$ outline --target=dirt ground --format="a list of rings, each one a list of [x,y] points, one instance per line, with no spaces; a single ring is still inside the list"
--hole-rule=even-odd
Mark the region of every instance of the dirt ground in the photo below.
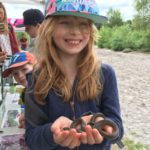
[[[103,63],[107,63],[111,65],[115,70],[118,82],[119,93],[120,97],[120,102],[121,106],[122,116],[125,132],[124,138],[126,137],[136,142],[139,142],[145,144],[150,144],[150,54],[145,54],[133,52],[132,53],[114,52],[109,50],[103,49],[96,49],[97,56],[101,59]]]

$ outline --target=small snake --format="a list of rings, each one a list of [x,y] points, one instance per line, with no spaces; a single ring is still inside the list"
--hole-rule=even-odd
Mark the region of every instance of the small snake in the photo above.
[[[93,115],[89,123],[87,124],[89,125],[93,128],[96,128],[104,138],[111,140],[113,140],[118,137],[119,133],[119,130],[117,126],[112,120],[106,119],[107,118],[103,115],[105,114],[99,113],[97,113]],[[62,128],[65,130],[70,130],[68,129],[74,128],[76,129],[78,133],[84,132],[85,130],[86,122],[81,118],[77,118],[79,119],[74,120],[70,126],[70,127],[71,128],[67,127]],[[104,126],[105,126],[108,125],[112,127],[113,128],[113,132],[114,133],[110,134],[104,130]],[[103,118],[103,120],[101,120],[97,122],[96,123],[96,119],[99,117]]]
[[[74,120],[70,126],[70,128],[66,127],[62,128],[65,130],[68,130],[72,128],[75,128],[76,129],[78,133],[80,133],[84,131],[85,131],[85,127],[86,125],[85,121],[81,118],[77,118],[79,119]]]
[[[87,124],[89,125],[93,128],[96,128],[99,132],[104,138],[109,140],[111,141],[117,138],[119,134],[119,130],[117,126],[113,121],[106,118],[104,114],[100,113],[98,113],[94,114],[91,118],[89,123]],[[71,128],[75,128],[76,129],[78,133],[84,132],[85,130],[86,122],[81,118],[77,118],[79,119],[74,120],[70,126],[70,128],[69,127],[65,127],[62,129],[66,130],[70,130]],[[113,128],[113,132],[111,134],[105,131],[104,128],[106,125],[111,126]],[[122,141],[118,141],[117,144],[120,147],[118,148],[122,148],[124,147],[124,143],[123,145]],[[96,120],[99,116],[100,118],[101,116],[102,120],[96,122]]]

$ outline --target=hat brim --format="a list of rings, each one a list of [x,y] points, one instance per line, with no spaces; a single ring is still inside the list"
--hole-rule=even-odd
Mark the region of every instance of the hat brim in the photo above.
[[[73,16],[82,17],[90,20],[97,24],[101,24],[107,22],[108,18],[107,20],[107,17],[99,15],[90,14],[82,12],[77,12],[63,11],[58,11],[60,12],[55,12],[49,15],[47,15],[47,17],[50,16]]]
[[[3,78],[4,78],[8,77],[11,73],[11,69],[14,68],[22,66],[28,63],[28,61],[23,61],[25,62],[20,62],[13,65],[12,65],[5,70],[2,74]]]

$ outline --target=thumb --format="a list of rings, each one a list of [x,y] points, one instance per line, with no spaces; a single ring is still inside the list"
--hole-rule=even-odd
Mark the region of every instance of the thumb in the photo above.
[[[112,134],[113,132],[113,128],[110,126],[106,125],[104,128],[104,129],[108,134]]]
[[[53,133],[58,134],[56,133],[60,132],[60,128],[58,124],[54,123],[53,123],[50,129]]]

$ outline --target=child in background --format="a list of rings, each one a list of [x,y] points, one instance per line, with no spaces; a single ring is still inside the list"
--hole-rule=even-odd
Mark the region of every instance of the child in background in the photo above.
[[[25,103],[26,135],[26,143],[31,150],[67,150],[71,149],[90,150],[110,150],[112,143],[115,143],[121,139],[123,135],[123,131],[122,120],[120,114],[120,109],[117,83],[115,73],[111,66],[97,61],[94,52],[94,43],[96,31],[97,31],[94,23],[101,23],[106,19],[103,17],[98,15],[99,10],[94,0],[82,1],[76,1],[72,0],[68,1],[52,0],[48,0],[47,3],[48,9],[47,7],[46,17],[40,29],[37,46],[38,56],[38,63],[29,79],[34,79],[29,81],[29,86],[25,94],[26,99]],[[103,113],[108,119],[113,121],[117,125],[119,132],[116,138],[111,141],[104,138],[96,128],[93,128],[88,124],[95,113]],[[70,128],[70,126],[77,118],[82,118],[86,124],[81,133],[74,128]],[[109,125],[102,127],[108,135],[113,133],[113,128]],[[102,84],[100,80],[104,76],[104,83]],[[103,119],[102,117],[98,117],[96,121]],[[96,100],[98,97],[98,106]]]
[[[21,101],[18,103],[23,104],[24,102],[24,93],[25,89],[27,86],[27,82],[26,75],[32,71],[33,69],[34,64],[36,63],[36,59],[35,56],[28,52],[22,52],[24,51],[17,53],[13,55],[12,56],[11,61],[10,59],[10,63],[7,69],[4,70],[3,74],[2,74],[4,78],[9,77],[7,76],[12,75],[17,83],[20,85],[24,86],[25,87],[20,94],[21,94]],[[19,127],[24,127],[24,114],[22,114],[19,119],[20,124]]]
[[[12,75],[18,84],[23,85],[21,86],[27,87],[27,85],[26,74],[32,71],[33,69],[34,64],[36,63],[36,59],[35,56],[28,52],[22,52],[24,51],[17,53],[13,55],[12,56],[11,61],[10,59],[10,63],[7,69],[4,70],[3,75],[4,78],[9,77],[7,76]]]
[[[28,45],[28,41],[27,36],[25,33],[22,33],[20,40],[19,39],[20,45],[22,50],[26,50]]]

